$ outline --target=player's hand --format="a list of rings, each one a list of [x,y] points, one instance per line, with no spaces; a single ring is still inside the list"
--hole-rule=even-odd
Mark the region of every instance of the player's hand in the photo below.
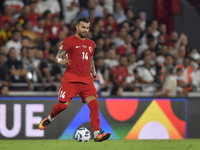
[[[94,77],[94,81],[99,81],[99,76],[95,73],[93,73],[92,76]]]
[[[68,65],[66,64],[70,65],[70,60],[66,59],[64,59],[60,61],[60,64],[63,65]]]

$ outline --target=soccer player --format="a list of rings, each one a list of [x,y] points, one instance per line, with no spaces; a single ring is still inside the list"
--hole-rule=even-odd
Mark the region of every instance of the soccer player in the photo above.
[[[93,129],[94,135],[94,142],[100,142],[108,139],[111,135],[109,132],[104,134],[100,132],[100,120],[98,108],[98,103],[97,99],[98,95],[93,83],[93,77],[95,81],[99,81],[99,76],[96,74],[94,66],[93,57],[95,43],[86,37],[89,30],[90,24],[89,19],[82,17],[77,20],[76,29],[77,30],[76,34],[70,37],[64,39],[63,43],[60,47],[57,55],[55,61],[62,65],[67,65],[67,67],[61,82],[59,93],[59,100],[57,104],[53,108],[49,116],[40,122],[39,129],[42,130],[46,128],[54,119],[54,117],[60,113],[67,108],[72,98],[79,94],[82,99],[82,102],[87,104],[90,110],[90,119],[91,125]]]

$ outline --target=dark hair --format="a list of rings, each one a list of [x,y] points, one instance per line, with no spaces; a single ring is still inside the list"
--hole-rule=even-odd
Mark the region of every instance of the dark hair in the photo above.
[[[189,59],[191,62],[191,58],[189,56],[185,56],[184,59]]]
[[[2,22],[4,23],[2,24],[7,24],[11,25],[12,24],[8,21],[6,20]]]
[[[22,40],[26,39],[30,41],[32,40],[27,36],[23,36]]]
[[[177,68],[176,72],[182,71],[182,68]]]
[[[173,65],[170,65],[166,67],[167,71],[171,74],[173,74],[174,69]]]
[[[19,30],[15,30],[12,32],[12,36],[13,35],[18,32],[21,32]]]
[[[46,18],[46,16],[50,13],[52,13],[48,10],[44,12],[42,16],[42,17]]]
[[[77,24],[76,22],[77,25],[80,24],[81,21],[87,23],[89,23],[90,22],[88,18],[84,17],[81,17],[77,19]]]
[[[40,17],[36,20],[39,21],[41,20],[44,19],[44,17]]]
[[[165,58],[170,57],[173,59],[174,59],[174,56],[170,54],[167,54],[165,57]]]

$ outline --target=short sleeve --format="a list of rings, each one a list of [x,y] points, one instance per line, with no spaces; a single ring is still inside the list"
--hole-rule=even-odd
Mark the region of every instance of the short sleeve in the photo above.
[[[171,85],[173,85],[173,81],[170,77],[166,82],[166,90],[171,90]]]
[[[92,55],[93,57],[95,48],[95,43],[93,41],[93,45],[92,49],[93,47]]]
[[[40,65],[41,69],[47,68],[47,65],[43,60]]]
[[[69,46],[70,48],[69,43],[70,43],[68,38],[65,38],[62,43],[60,47],[59,46],[59,50],[64,50],[68,52],[69,52]]]

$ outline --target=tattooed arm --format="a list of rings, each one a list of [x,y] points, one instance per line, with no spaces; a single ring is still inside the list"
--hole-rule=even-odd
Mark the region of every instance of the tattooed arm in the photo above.
[[[68,65],[66,64],[70,65],[70,62],[69,64],[70,60],[66,59],[65,56],[67,52],[64,50],[62,50],[60,49],[57,54],[56,59],[55,57],[55,62],[62,65]]]
[[[91,58],[90,65],[90,71],[93,77],[94,77],[94,81],[99,81],[99,77],[96,73],[93,59],[93,55]]]

